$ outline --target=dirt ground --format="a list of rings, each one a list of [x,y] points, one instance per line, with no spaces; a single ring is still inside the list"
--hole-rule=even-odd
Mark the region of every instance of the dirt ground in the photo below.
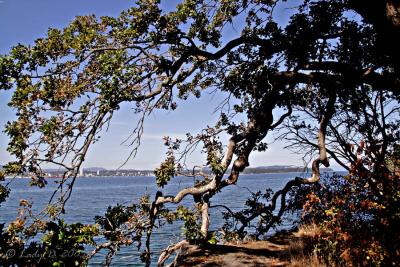
[[[310,234],[304,232],[286,233],[274,236],[266,241],[255,241],[243,242],[234,244],[195,246],[193,245],[186,247],[177,261],[177,266],[190,266],[209,267],[213,266],[234,267],[238,267],[247,266],[251,267],[262,266],[324,266],[323,264],[319,264],[311,254],[312,241],[314,233]]]

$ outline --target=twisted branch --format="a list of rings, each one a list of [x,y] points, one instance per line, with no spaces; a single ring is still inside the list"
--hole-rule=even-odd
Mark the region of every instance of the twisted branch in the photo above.
[[[189,245],[188,241],[184,240],[181,241],[175,244],[169,246],[164,250],[162,252],[158,260],[157,266],[159,267],[164,266],[165,261],[169,258],[171,254],[178,250],[180,250]]]

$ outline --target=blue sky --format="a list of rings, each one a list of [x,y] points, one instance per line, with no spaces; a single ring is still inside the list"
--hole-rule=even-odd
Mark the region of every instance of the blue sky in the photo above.
[[[97,16],[106,15],[117,16],[119,12],[131,6],[133,2],[132,0],[39,0],[0,0],[0,53],[5,54],[9,51],[10,47],[19,43],[30,44],[37,38],[45,36],[49,27],[61,28],[65,26],[77,15],[97,14]],[[188,132],[195,134],[208,125],[214,125],[218,115],[213,113],[214,109],[222,100],[221,95],[215,95],[204,92],[200,99],[191,98],[185,102],[181,102],[176,111],[172,112],[157,112],[149,117],[146,123],[142,144],[138,156],[127,163],[124,168],[148,169],[157,167],[163,159],[165,151],[163,145],[162,136],[180,137]],[[109,131],[105,133],[101,141],[93,146],[83,167],[100,166],[111,169],[119,167],[130,152],[130,148],[122,145],[121,142],[125,139],[136,124],[136,117],[132,114],[130,105],[125,105],[115,116]],[[267,152],[254,154],[250,159],[251,166],[270,165],[280,164],[301,166],[303,163],[300,157],[282,149],[283,143],[274,143]],[[0,128],[3,132],[5,122],[13,119],[13,111],[5,105],[11,96],[11,92],[0,91]],[[7,137],[4,133],[0,133],[0,164],[4,163],[11,159],[6,152]],[[203,156],[196,152],[189,161],[189,164],[199,163]],[[173,7],[175,1],[167,1],[162,5],[169,9]],[[238,33],[233,30],[228,34],[234,36]]]

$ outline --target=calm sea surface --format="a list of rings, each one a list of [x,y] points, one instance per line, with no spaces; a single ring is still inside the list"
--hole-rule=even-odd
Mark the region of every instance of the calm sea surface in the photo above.
[[[93,223],[95,215],[103,215],[108,206],[119,204],[128,205],[137,201],[144,194],[149,194],[152,200],[157,189],[154,177],[91,177],[89,178],[78,178],[73,190],[72,198],[68,201],[64,218],[69,223],[77,222],[88,223]],[[250,196],[250,192],[263,191],[267,188],[277,191],[283,187],[287,181],[303,174],[297,173],[284,173],[280,174],[263,174],[241,175],[237,185],[225,188],[212,199],[212,204],[223,204],[234,210],[242,209],[246,199]],[[0,206],[0,223],[7,223],[16,217],[19,199],[26,199],[32,201],[37,208],[42,207],[47,203],[56,186],[53,179],[48,179],[48,186],[42,189],[28,186],[29,179],[14,179],[10,185],[11,191],[10,197]],[[180,232],[181,225],[179,224],[168,225],[156,231],[153,236],[153,266],[157,261],[160,251],[170,244],[182,239]],[[133,246],[121,249],[114,258],[111,266],[142,266],[139,257],[140,253]],[[175,177],[164,190],[164,195],[173,194],[184,188],[193,186],[193,178],[181,177]],[[215,230],[222,226],[223,222],[221,213],[223,210],[214,208],[210,212],[211,224],[210,229]],[[100,266],[103,260],[101,256],[91,259],[90,266]],[[287,217],[280,228],[290,228],[293,224]],[[189,195],[181,204],[187,204],[192,203],[192,199]]]

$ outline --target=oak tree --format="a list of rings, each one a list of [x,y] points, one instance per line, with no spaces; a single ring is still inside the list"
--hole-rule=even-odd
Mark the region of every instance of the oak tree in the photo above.
[[[32,185],[43,186],[47,184],[42,169],[50,163],[65,169],[62,181],[47,210],[48,220],[27,224],[19,218],[0,232],[1,249],[29,246],[22,241],[28,236],[46,232],[47,240],[39,246],[44,255],[47,247],[77,247],[84,256],[73,259],[83,265],[100,250],[107,249],[106,265],[110,264],[116,248],[136,243],[139,247],[144,240],[142,259],[149,266],[151,233],[156,225],[177,220],[185,220],[186,239],[164,250],[157,263],[162,266],[170,254],[189,243],[207,242],[216,237],[209,230],[210,201],[223,188],[237,183],[240,175],[250,163],[249,156],[255,151],[268,149],[264,141],[267,134],[276,133],[293,149],[312,156],[312,176],[308,178],[295,177],[282,190],[255,195],[248,209],[242,212],[228,212],[239,227],[225,224],[226,237],[242,237],[251,220],[260,220],[256,236],[260,237],[279,221],[286,207],[286,195],[295,187],[299,192],[296,202],[324,210],[340,209],[340,199],[324,209],[309,200],[311,192],[301,195],[301,189],[322,190],[306,185],[320,183],[320,165],[328,167],[332,159],[350,172],[347,178],[339,178],[354,186],[354,191],[344,193],[367,201],[354,206],[354,214],[361,210],[373,219],[377,245],[368,256],[379,254],[379,263],[393,263],[399,255],[398,240],[378,236],[387,227],[393,230],[399,219],[399,199],[398,164],[400,79],[399,56],[400,4],[395,0],[377,1],[344,0],[294,1],[248,0],[244,1],[184,0],[171,12],[162,11],[158,0],[139,0],[131,8],[122,12],[119,17],[79,16],[65,29],[49,29],[47,36],[36,40],[32,46],[18,44],[6,55],[0,56],[0,90],[13,90],[13,96],[9,104],[16,111],[16,119],[6,124],[6,132],[10,138],[8,152],[17,159],[3,167],[6,174],[29,173]],[[167,157],[154,172],[161,191],[145,197],[136,205],[110,207],[104,216],[96,219],[98,226],[68,225],[56,220],[70,197],[79,171],[92,144],[96,142],[123,103],[130,103],[140,118],[132,133],[132,155],[136,154],[146,117],[157,109],[177,109],[176,99],[186,100],[192,95],[199,97],[206,90],[223,91],[235,104],[221,111],[220,121],[196,135],[188,134],[185,140],[166,138]],[[176,175],[192,175],[198,180],[192,187],[184,189],[175,195],[163,195],[162,188]],[[211,173],[205,173],[199,168],[187,169],[184,160],[198,143],[203,146]],[[180,201],[193,195],[193,207],[182,207]],[[95,235],[103,235],[108,241],[98,245],[92,240]],[[235,37],[225,35],[232,24],[239,29]],[[70,237],[68,242],[54,238],[54,231]],[[286,19],[281,18],[279,12],[290,7],[291,11]],[[95,245],[91,254],[84,251],[84,244]],[[1,187],[1,201],[8,193],[8,189]],[[4,265],[21,264],[2,258]],[[353,249],[356,245],[346,244],[343,249]],[[277,200],[281,201],[280,210],[276,213]],[[176,208],[165,208],[166,203],[174,204]],[[223,134],[228,134],[229,140],[218,138]],[[22,203],[28,210],[30,203]],[[60,264],[69,264],[57,258]]]

